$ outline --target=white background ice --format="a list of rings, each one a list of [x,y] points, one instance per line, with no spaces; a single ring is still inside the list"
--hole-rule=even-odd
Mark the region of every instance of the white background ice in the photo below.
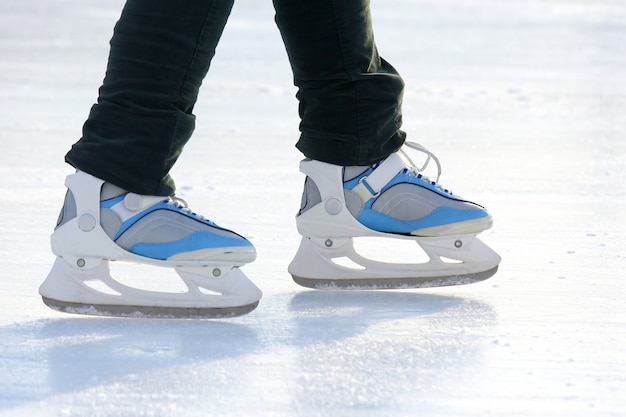
[[[77,140],[104,73],[110,35],[122,5],[122,0],[1,0],[0,11],[0,416],[622,416],[626,407],[626,244],[626,3],[619,0],[547,0],[471,1],[374,0],[372,6],[379,50],[406,78],[405,127],[410,137],[438,154],[444,165],[443,183],[455,192],[486,205],[496,219],[495,226],[482,237],[504,257],[497,276],[477,285],[441,289],[379,292],[315,292],[295,286],[285,269],[300,242],[293,218],[299,204],[303,177],[296,170],[301,155],[292,147],[298,135],[297,105],[289,67],[268,1],[238,0],[196,107],[198,129],[174,171],[180,193],[196,211],[249,237],[258,248],[258,260],[243,269],[265,292],[259,308],[245,317],[220,321],[115,319],[64,315],[45,308],[36,291],[53,261],[48,240],[64,195],[63,178],[72,170],[62,162],[65,151]],[[123,268],[121,272],[161,286],[168,283],[164,272]]]

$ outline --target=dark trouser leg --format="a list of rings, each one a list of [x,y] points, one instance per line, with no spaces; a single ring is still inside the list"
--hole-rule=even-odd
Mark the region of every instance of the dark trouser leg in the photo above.
[[[168,173],[194,130],[195,120],[192,112],[202,80],[205,76],[233,4],[233,0],[128,0],[113,34],[106,76],[99,92],[98,102],[93,107],[83,129],[83,135],[66,156],[66,161],[77,168],[130,191],[142,194],[169,195],[174,193],[174,184]]]
[[[301,136],[297,146],[307,157],[338,165],[367,165],[383,159],[403,145],[405,134],[401,130],[401,105],[404,82],[393,67],[378,55],[373,35],[368,0],[274,0],[277,24],[281,32],[293,71],[295,84],[299,89],[297,95],[301,120]]]

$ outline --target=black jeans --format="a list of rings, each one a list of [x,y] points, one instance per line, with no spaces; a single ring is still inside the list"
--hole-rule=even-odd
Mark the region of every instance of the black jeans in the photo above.
[[[113,35],[105,80],[99,91],[99,97],[83,127],[83,136],[66,155],[66,161],[77,168],[130,191],[141,194],[170,195],[174,193],[174,182],[168,174],[194,130],[195,120],[193,109],[200,88],[235,0],[127,0]],[[383,159],[402,145],[406,134],[400,130],[403,81],[394,68],[378,55],[373,35],[368,0],[274,0],[276,20],[288,54],[298,92],[301,137],[296,145],[307,157],[339,165],[367,165]]]

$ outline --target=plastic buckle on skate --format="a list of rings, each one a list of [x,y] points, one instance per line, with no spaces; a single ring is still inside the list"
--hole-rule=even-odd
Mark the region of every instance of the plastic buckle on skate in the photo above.
[[[357,181],[360,183],[351,190],[360,196],[363,201],[367,201],[378,196],[380,194],[380,190],[378,191],[374,190],[369,184],[366,180],[366,175]]]

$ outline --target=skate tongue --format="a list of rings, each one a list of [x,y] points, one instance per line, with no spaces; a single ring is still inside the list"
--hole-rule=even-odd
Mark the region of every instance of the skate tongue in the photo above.
[[[132,212],[138,212],[168,199],[166,197],[158,196],[146,196],[133,193],[127,193],[123,199],[123,203],[124,207]]]

